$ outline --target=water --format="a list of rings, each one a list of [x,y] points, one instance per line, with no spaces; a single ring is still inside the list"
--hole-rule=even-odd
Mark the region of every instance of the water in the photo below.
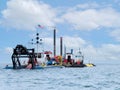
[[[120,90],[120,65],[118,64],[97,64],[97,66],[95,67],[76,68],[49,68],[37,70],[9,70],[3,69],[2,70],[3,66],[1,66],[0,73],[0,90]]]

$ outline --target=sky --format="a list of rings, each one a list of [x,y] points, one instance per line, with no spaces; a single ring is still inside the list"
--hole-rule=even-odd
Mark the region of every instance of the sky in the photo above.
[[[85,61],[87,62],[91,61],[92,62],[109,62],[119,60],[120,56],[120,1],[118,0],[0,0],[0,42],[1,40],[0,49],[0,62],[11,62],[11,56],[16,45],[21,44],[27,47],[28,48],[35,48],[36,50],[36,45],[30,45],[31,39],[33,39],[33,42],[36,42],[36,35],[37,31],[39,33],[39,37],[42,38],[42,45],[39,45],[39,51],[45,50],[46,51],[53,51],[53,33],[54,27],[56,28],[57,36],[56,42],[57,46],[57,55],[59,55],[60,43],[60,37],[63,37],[63,46],[66,47],[68,53],[72,48],[75,52],[80,48],[82,52],[85,57]],[[42,25],[42,28],[38,27],[38,25]]]

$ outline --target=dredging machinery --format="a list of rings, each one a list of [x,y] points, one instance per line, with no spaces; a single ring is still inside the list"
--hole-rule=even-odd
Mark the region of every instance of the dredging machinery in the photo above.
[[[35,50],[33,49],[28,49],[22,45],[17,45],[15,49],[13,49],[13,53],[11,59],[12,59],[13,69],[20,69],[28,67],[26,65],[22,65],[20,59],[21,58],[28,58],[30,65],[31,63],[31,68],[34,69],[35,67],[35,63],[36,57]]]
[[[83,63],[84,59],[84,56],[82,55],[80,49],[77,55],[74,55],[76,57],[71,57],[73,56],[73,53],[64,53],[65,55],[64,57],[62,51],[63,50],[62,43],[62,37],[60,37],[60,55],[57,56],[56,53],[56,31],[54,28],[53,41],[54,41],[53,44],[53,55],[51,58],[50,55],[52,52],[48,53],[47,51],[47,53],[45,52],[39,53],[38,51],[39,37],[39,33],[35,34],[37,35],[36,40],[37,40],[35,44],[37,45],[37,51],[36,53],[34,48],[29,49],[22,45],[18,45],[13,49],[13,53],[11,57],[12,61],[12,66],[6,65],[6,67],[4,68],[9,69],[37,69],[46,68],[65,67],[75,67],[79,68],[84,67],[91,67],[95,66],[95,65],[91,63],[85,64]],[[47,59],[47,62],[42,62],[41,64],[41,60],[39,64],[38,59],[39,58],[41,58],[46,61]],[[22,63],[26,57],[27,59],[27,63]],[[46,57],[42,57],[43,54],[45,54],[44,56]]]
[[[35,52],[34,48],[30,49],[28,49],[24,46],[22,45],[18,45],[13,49],[13,53],[11,57],[12,61],[12,65],[6,65],[5,69],[36,69],[51,68],[62,68],[63,66],[62,65],[58,65],[58,64],[54,62],[54,65],[53,63],[51,64],[49,63],[50,61],[48,63],[44,63],[38,62],[38,58],[41,58],[41,53],[35,53]],[[48,55],[50,54],[45,52],[44,54],[48,54],[45,56],[50,56]],[[26,65],[24,60],[27,59],[27,62]],[[23,57],[25,59],[22,60]]]
[[[41,54],[43,53],[35,53],[35,52],[34,48],[30,49],[28,49],[24,46],[22,45],[18,45],[13,49],[13,53],[11,57],[12,61],[12,65],[8,66],[10,65],[6,65],[5,69],[37,69],[50,68],[54,68],[58,67],[56,68],[69,67],[78,68],[87,67],[91,67],[95,66],[95,65],[91,63],[85,64],[83,63],[84,59],[83,55],[82,57],[80,50],[78,53],[74,58],[72,58],[72,54],[71,53],[67,53],[66,56],[66,58],[62,58],[61,56],[51,57],[50,58],[50,54],[53,53],[49,51],[48,53],[47,51],[42,54],[44,54],[47,56],[42,59],[46,60],[45,59],[47,60],[46,64],[44,61],[44,63],[40,63],[38,62],[38,58],[41,58]],[[25,65],[24,60],[27,59],[27,63]]]

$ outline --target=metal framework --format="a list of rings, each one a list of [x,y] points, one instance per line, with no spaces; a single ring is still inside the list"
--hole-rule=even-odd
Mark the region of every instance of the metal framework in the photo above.
[[[35,65],[34,60],[36,60],[36,56],[34,50],[35,49],[28,49],[22,45],[17,45],[15,49],[13,49],[13,53],[11,59],[12,57],[13,69],[18,69],[25,68],[25,66],[21,65],[20,58],[28,58],[30,61],[32,65],[32,69],[34,69]]]

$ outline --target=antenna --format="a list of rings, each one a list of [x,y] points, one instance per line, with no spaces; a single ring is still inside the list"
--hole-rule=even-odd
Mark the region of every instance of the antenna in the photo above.
[[[36,41],[34,42],[32,38],[30,43],[29,41],[29,43],[33,45],[34,43],[36,45],[37,49],[37,57],[38,59],[38,55],[39,45],[42,45],[43,42],[41,41],[43,41],[42,38],[39,38],[39,33],[37,31],[36,35],[36,39],[35,37]]]

